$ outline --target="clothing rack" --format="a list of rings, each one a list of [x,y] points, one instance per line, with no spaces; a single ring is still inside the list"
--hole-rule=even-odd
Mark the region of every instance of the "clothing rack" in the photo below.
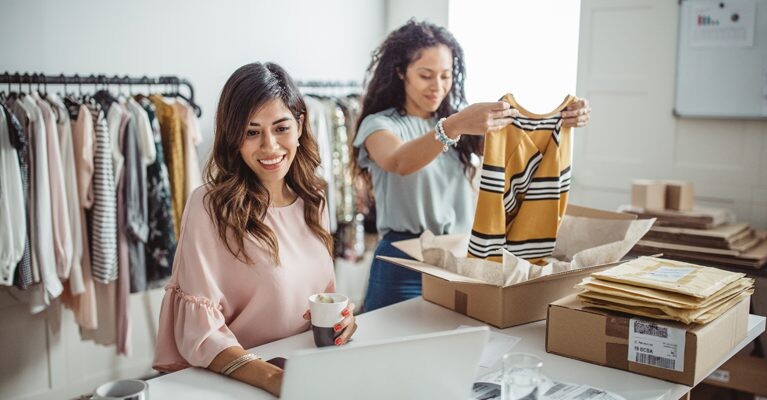
[[[66,91],[66,85],[77,85],[80,93],[82,85],[98,85],[108,86],[113,85],[122,86],[145,85],[149,87],[154,86],[167,86],[171,91],[162,94],[169,96],[176,96],[184,98],[194,108],[196,116],[201,117],[202,111],[195,101],[193,85],[186,79],[170,76],[151,77],[143,76],[139,78],[115,75],[111,77],[102,74],[98,75],[81,76],[77,74],[73,75],[47,75],[40,73],[27,73],[21,74],[17,72],[12,74],[7,71],[0,75],[0,83],[8,84],[8,91],[11,92],[11,84],[18,84],[20,89],[22,85],[26,84],[31,92],[31,85],[36,84],[38,89],[42,84],[45,92],[48,84],[63,85]],[[180,86],[185,86],[189,92],[188,97],[181,94],[179,90]]]
[[[355,81],[328,81],[310,80],[308,81],[297,81],[296,84],[299,88],[361,88],[362,86],[359,82]]]
[[[362,90],[362,86],[359,82],[353,81],[332,81],[310,80],[308,81],[297,81],[296,85],[303,94],[319,97],[327,97],[356,96],[360,94]]]

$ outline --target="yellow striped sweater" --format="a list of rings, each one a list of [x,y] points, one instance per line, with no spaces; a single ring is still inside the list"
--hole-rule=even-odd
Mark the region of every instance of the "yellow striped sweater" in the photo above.
[[[501,99],[520,112],[521,116],[514,118],[513,123],[503,129],[485,134],[484,157],[481,171],[480,188],[468,253],[468,257],[483,258],[500,262],[503,248],[519,257],[539,264],[552,253],[559,224],[566,208],[571,177],[570,160],[571,128],[562,127],[561,113],[575,98],[569,94],[558,108],[545,115],[531,113],[520,106],[510,93]]]

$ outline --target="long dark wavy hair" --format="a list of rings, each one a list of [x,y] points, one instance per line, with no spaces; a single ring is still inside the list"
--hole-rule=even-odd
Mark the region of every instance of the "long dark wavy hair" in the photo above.
[[[215,135],[212,153],[206,164],[204,173],[209,189],[204,198],[205,207],[217,228],[219,237],[233,255],[245,263],[252,264],[252,260],[245,250],[244,243],[246,235],[252,235],[260,245],[270,253],[275,264],[279,264],[279,245],[274,233],[263,221],[270,203],[270,195],[266,188],[242,158],[239,151],[246,135],[246,126],[254,112],[271,100],[280,99],[291,112],[298,122],[303,115],[304,122],[300,128],[299,146],[285,179],[287,184],[304,202],[304,218],[311,231],[323,241],[332,257],[333,241],[331,236],[321,223],[321,212],[326,206],[325,194],[328,184],[316,174],[320,163],[318,145],[309,129],[306,106],[299,91],[286,71],[275,63],[253,63],[242,66],[233,73],[224,86],[218,105],[215,120]]]
[[[356,125],[357,131],[364,117],[394,107],[400,114],[405,115],[405,82],[400,76],[405,75],[408,66],[419,57],[423,49],[440,45],[444,45],[450,49],[453,60],[452,83],[451,89],[436,111],[434,116],[439,118],[446,117],[458,111],[467,104],[464,87],[465,73],[464,53],[461,46],[447,29],[428,22],[421,22],[411,19],[404,25],[391,33],[375,51],[367,72],[367,76],[360,115]],[[471,164],[471,154],[481,156],[483,149],[483,136],[464,135],[455,148],[464,167],[464,172],[471,180],[477,169]],[[356,174],[363,177],[369,188],[371,187],[370,174],[359,167],[357,160],[359,149],[355,147],[351,150],[353,154],[352,161]]]

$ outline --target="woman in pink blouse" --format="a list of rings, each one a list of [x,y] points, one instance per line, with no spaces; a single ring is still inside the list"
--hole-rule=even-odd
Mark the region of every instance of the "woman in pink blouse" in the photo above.
[[[288,74],[276,64],[252,63],[235,70],[223,88],[216,115],[216,128],[212,155],[205,168],[207,184],[192,192],[185,208],[172,274],[162,304],[154,368],[161,371],[173,371],[191,366],[205,367],[279,395],[283,370],[262,360],[250,360],[246,349],[303,332],[309,328],[307,298],[314,293],[335,291],[331,238],[328,230],[328,217],[324,195],[327,185],[316,172],[320,162],[317,143],[309,131],[304,101]],[[354,304],[341,312],[345,318],[334,329],[343,331],[335,344],[344,344],[355,331]]]

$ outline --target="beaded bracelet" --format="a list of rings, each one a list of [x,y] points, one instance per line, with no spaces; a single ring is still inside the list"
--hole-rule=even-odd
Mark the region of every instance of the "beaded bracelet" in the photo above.
[[[440,142],[443,146],[442,152],[447,152],[450,146],[455,147],[460,139],[460,134],[456,139],[452,139],[448,137],[445,132],[443,124],[446,119],[445,117],[439,119],[435,128],[435,139]]]
[[[251,353],[247,353],[238,357],[232,361],[222,368],[221,373],[224,375],[228,376],[241,367],[247,363],[260,358]]]

